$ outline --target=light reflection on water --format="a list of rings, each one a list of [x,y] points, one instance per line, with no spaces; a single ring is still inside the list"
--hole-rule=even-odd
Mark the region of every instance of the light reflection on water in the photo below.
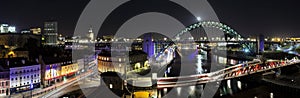
[[[223,81],[220,85],[218,94],[221,96],[228,95],[232,95],[241,91],[245,88],[246,88],[247,83],[245,83],[241,81],[234,79],[230,79],[232,80]],[[197,59],[196,62],[197,70],[198,74],[207,73],[210,69],[208,68],[211,68],[206,66],[209,66],[208,59],[206,55],[208,54],[206,53],[201,53],[203,54],[198,54],[195,59]],[[245,63],[246,61],[231,59],[232,58],[223,57],[215,55],[213,55],[212,58],[216,60],[213,61],[217,61],[218,65],[223,65],[225,69],[226,66],[233,65],[241,63]],[[203,92],[203,87],[204,86],[200,85],[196,87],[194,86],[189,87],[194,89],[192,90],[190,90],[190,97],[195,97],[200,95],[194,95],[199,93],[199,91]],[[180,92],[177,93],[180,95]],[[182,89],[181,87],[180,90]],[[212,65],[211,67],[213,67]]]

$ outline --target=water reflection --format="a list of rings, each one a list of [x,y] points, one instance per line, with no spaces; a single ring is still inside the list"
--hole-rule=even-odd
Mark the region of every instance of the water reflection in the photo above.
[[[181,54],[187,56],[187,58],[180,58],[176,56],[175,62],[171,65],[170,73],[166,76],[173,77],[171,76],[188,75],[199,74],[208,73],[212,70],[210,69],[213,68],[216,70],[219,70],[226,67],[241,63],[244,63],[248,61],[244,60],[238,60],[231,58],[224,57],[216,55],[213,55],[208,52],[204,51],[200,52],[202,53],[192,52],[191,51],[189,55]],[[172,98],[174,97],[179,98],[200,98],[203,93],[204,93],[203,90],[206,85],[194,85],[196,86],[181,87],[171,88],[162,90],[162,95],[165,96]],[[247,88],[247,83],[243,81],[236,79],[233,79],[224,81],[212,85],[216,85],[211,88],[217,90],[216,96],[221,96],[232,95],[239,92],[244,89]]]
[[[204,70],[203,71],[202,64],[203,56],[201,55],[197,55],[197,63],[196,61],[197,68],[197,72],[198,74],[202,74]]]
[[[230,66],[242,63],[246,63],[248,61],[244,60],[239,60],[231,58],[224,57],[216,55],[212,55],[211,57],[215,60],[209,60],[211,59],[207,58],[207,53],[202,53],[196,56],[197,60],[196,64],[197,66],[197,70],[199,74],[205,73],[209,72],[206,70],[211,70],[208,68],[213,67],[215,67],[215,65],[210,65],[209,61],[216,61],[217,65],[219,66],[223,66],[224,68]],[[216,96],[221,96],[232,95],[237,93],[247,88],[247,83],[238,79],[231,79],[229,80],[223,81],[221,82],[217,93]],[[201,86],[197,86],[197,88],[195,88],[195,91],[201,91],[202,93],[203,88],[202,84]],[[197,93],[190,93],[190,96],[200,96],[198,95],[194,95]],[[210,67],[207,67],[208,66]]]

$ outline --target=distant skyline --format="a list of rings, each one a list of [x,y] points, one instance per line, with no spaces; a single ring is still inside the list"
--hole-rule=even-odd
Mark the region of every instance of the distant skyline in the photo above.
[[[266,36],[276,37],[289,36],[300,37],[299,33],[300,29],[298,23],[300,23],[300,19],[298,19],[300,12],[300,6],[297,5],[299,1],[293,0],[250,0],[208,0],[211,5],[214,9],[218,16],[221,22],[225,23],[229,25],[234,28],[237,32],[244,36],[264,34]],[[0,2],[0,23],[7,23],[16,26],[18,31],[28,28],[33,27],[43,27],[43,22],[50,20],[57,20],[59,27],[59,33],[70,36],[74,31],[77,21],[82,11],[85,7],[88,4],[89,0],[6,0]]]

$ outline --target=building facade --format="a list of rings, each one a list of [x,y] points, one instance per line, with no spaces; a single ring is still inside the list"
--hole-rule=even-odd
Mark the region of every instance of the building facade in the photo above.
[[[45,75],[43,81],[45,86],[50,86],[56,83],[56,82],[60,82],[62,80],[61,73],[61,63],[55,63],[53,64],[46,64],[45,71]]]
[[[102,51],[102,52],[98,54],[98,59],[97,57],[98,63],[98,71],[102,72],[100,73],[107,72],[117,72],[123,74],[129,71],[131,71],[137,69],[138,69],[149,66],[148,65],[147,55],[145,52],[141,51],[130,51],[129,53],[123,52],[118,52],[114,51],[112,56],[111,51]]]
[[[117,72],[123,74],[125,73],[125,68],[127,64],[130,64],[126,62],[130,61],[129,60],[128,57],[124,56],[126,55],[113,56],[113,57],[108,53],[102,53],[98,55],[98,69],[101,73],[104,72]]]
[[[10,68],[10,89],[11,93],[16,93],[31,90],[35,88],[39,88],[40,86],[41,73],[41,69],[39,64],[36,64],[32,65],[25,65],[23,66]]]
[[[4,58],[0,59],[0,96],[3,95],[9,95],[11,94],[18,93],[35,89],[40,87],[41,73],[41,65],[36,62],[31,62],[24,58]]]
[[[0,96],[4,96],[9,95],[10,81],[10,77],[9,79],[10,75],[9,71],[5,70],[5,71],[0,72]]]
[[[62,69],[61,67],[62,71],[61,69],[61,74],[63,78],[63,82],[64,81],[68,78],[74,76],[79,69],[78,63],[74,62],[73,64],[72,62],[69,64],[62,65]]]
[[[59,82],[65,81],[66,79],[71,77],[75,75],[79,70],[79,63],[78,65],[77,61],[68,60],[66,61],[62,61],[58,63],[47,64],[43,65],[45,66],[42,72],[42,77],[43,84],[45,87],[53,85]]]

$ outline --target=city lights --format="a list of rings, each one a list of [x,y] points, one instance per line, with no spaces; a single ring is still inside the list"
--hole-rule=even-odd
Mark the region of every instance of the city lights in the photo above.
[[[63,0],[58,2],[49,0],[42,0],[38,2],[31,0],[20,2],[16,0],[3,0],[0,4],[1,13],[0,18],[0,98],[70,98],[91,97],[104,98],[108,97],[133,98],[199,98],[204,97],[211,98],[248,97],[253,98],[268,97],[272,98],[277,97],[298,98],[300,93],[300,66],[300,41],[298,19],[300,6],[295,2],[284,1],[278,2],[261,0],[244,2],[240,1],[212,0],[211,1],[203,0],[106,0],[74,0],[70,2]]]

